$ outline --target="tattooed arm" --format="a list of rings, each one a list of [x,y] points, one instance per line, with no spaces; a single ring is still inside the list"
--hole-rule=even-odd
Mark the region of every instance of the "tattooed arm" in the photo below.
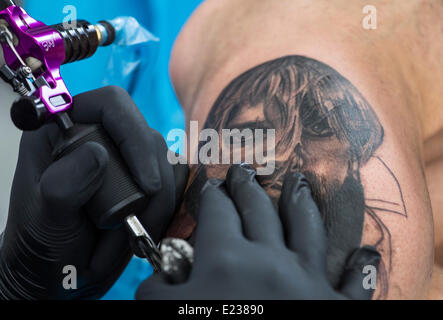
[[[244,136],[238,141],[220,138],[217,147],[207,148],[205,136],[197,153],[201,163],[202,156],[211,163],[194,165],[184,204],[171,227],[170,234],[192,239],[198,208],[198,193],[207,178],[223,178],[229,166],[221,164],[224,147],[232,147],[230,161],[235,160],[235,151],[241,151],[242,160],[253,158],[255,167],[269,167],[272,157],[267,158],[268,163],[258,163],[256,148],[270,155],[275,155],[275,170],[258,178],[277,204],[283,178],[288,172],[301,171],[306,175],[311,184],[328,232],[328,278],[336,286],[347,256],[358,246],[369,244],[376,246],[383,258],[378,277],[376,298],[417,298],[425,296],[429,283],[433,256],[431,211],[421,164],[419,140],[419,127],[408,109],[412,96],[395,94],[400,88],[395,84],[384,84],[395,77],[391,74],[380,74],[377,79],[357,60],[369,58],[349,49],[347,45],[333,43],[325,37],[317,36],[329,50],[327,55],[299,33],[280,30],[293,22],[278,22],[264,30],[260,28],[273,16],[286,16],[287,5],[279,11],[264,0],[252,13],[228,0],[221,4],[209,1],[194,15],[178,40],[171,64],[171,72],[178,95],[190,120],[198,120],[200,129],[213,129],[222,137],[225,129],[239,129]],[[283,40],[273,37],[277,29],[286,36]],[[263,142],[254,134],[260,131],[265,132]],[[275,143],[269,143],[272,139],[271,130],[275,130]],[[375,59],[369,63],[380,66],[381,61]],[[181,64],[180,56],[192,60]],[[198,41],[199,46],[189,46],[190,41]],[[253,141],[254,152],[248,146],[248,141]],[[197,51],[206,53],[194,59]],[[331,53],[339,47],[341,54]],[[259,42],[250,34],[261,37]],[[218,33],[217,23],[223,26]],[[264,41],[269,47],[260,46]]]

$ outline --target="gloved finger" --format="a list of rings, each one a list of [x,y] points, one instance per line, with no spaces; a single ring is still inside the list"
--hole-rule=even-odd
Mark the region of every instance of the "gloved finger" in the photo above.
[[[149,194],[153,194],[161,189],[161,179],[156,147],[154,132],[148,125],[142,114],[129,95],[124,89],[113,86],[103,88],[78,95],[73,98],[73,107],[71,111],[71,115],[74,122],[83,123],[101,123],[114,142],[121,152],[133,175],[135,180],[144,191]]]
[[[94,194],[99,188],[103,181],[104,171],[108,162],[109,158],[107,151],[99,144],[92,142],[88,142],[76,149],[72,152],[59,160],[51,164],[43,174],[40,181],[40,188],[42,196],[45,201],[53,210],[46,210],[50,215],[50,212],[57,212],[57,214],[51,218],[68,225],[73,219],[78,219],[78,217],[72,216],[72,212],[79,210]]]
[[[311,195],[311,191],[307,179],[300,173],[286,175],[283,186],[279,204],[279,211],[285,230],[286,241],[288,248],[294,251],[312,266],[319,268],[316,270],[326,271],[327,247],[326,233],[319,210]]]
[[[167,153],[168,149],[166,143],[161,135],[157,132],[153,134],[155,138],[156,148],[158,150],[157,157],[161,181],[161,189],[149,199],[148,207],[143,213],[138,215],[139,220],[150,234],[153,240],[158,243],[163,236],[172,219],[176,205],[176,185],[173,166],[167,161]]]
[[[376,288],[376,284],[378,268],[381,260],[381,254],[373,247],[369,246],[365,246],[354,251],[354,252],[348,260],[343,275],[339,291],[345,296],[354,300],[367,300],[371,299]]]
[[[186,284],[170,285],[164,278],[161,274],[154,274],[142,283],[136,291],[135,300],[175,300],[186,299],[187,294],[182,294],[185,292]]]
[[[102,282],[100,287],[108,287],[104,284],[108,283],[111,285],[115,282],[124,270],[133,255],[128,243],[128,232],[122,227],[115,230],[105,230],[101,231],[91,258],[89,268],[96,279],[101,279]]]
[[[229,194],[233,200],[241,218],[245,237],[251,240],[278,245],[284,245],[283,229],[278,215],[269,197],[262,187],[258,183],[256,179],[256,172],[250,165],[243,164],[241,165],[234,165],[228,170],[226,183]]]
[[[171,284],[179,284],[188,281],[191,273],[194,259],[194,249],[186,240],[175,238],[166,238],[161,241],[160,251],[162,255],[162,273],[165,279]]]
[[[17,166],[16,175],[20,175],[20,179],[27,181],[31,184],[40,178],[43,173],[53,161],[52,153],[53,151],[53,145],[51,144],[51,140],[48,134],[48,131],[53,132],[58,129],[55,123],[50,123],[35,131],[27,131],[23,132],[20,142],[20,146]]]
[[[242,239],[242,227],[241,220],[232,200],[228,196],[224,186],[224,181],[213,179],[209,179],[203,187],[201,192],[199,216],[196,232],[195,245],[196,266],[198,263],[199,256],[205,257],[205,255],[216,251],[226,247],[226,243],[232,240]]]

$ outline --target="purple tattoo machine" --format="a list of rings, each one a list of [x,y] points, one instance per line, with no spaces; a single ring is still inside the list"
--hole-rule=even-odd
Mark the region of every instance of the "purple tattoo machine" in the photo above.
[[[89,141],[98,142],[107,149],[110,159],[105,175],[103,186],[88,203],[85,208],[99,229],[113,229],[124,223],[131,236],[131,243],[135,254],[140,257],[147,258],[157,272],[161,270],[161,253],[136,216],[147,205],[147,196],[134,181],[116,146],[100,125],[82,125],[73,123],[67,112],[72,107],[72,97],[60,74],[61,65],[84,59],[93,55],[99,46],[107,46],[116,40],[116,31],[111,22],[102,21],[95,25],[83,21],[77,21],[74,27],[61,24],[49,26],[32,18],[11,0],[7,0],[0,3],[0,43],[4,52],[5,64],[0,67],[0,77],[11,85],[21,97],[13,103],[11,110],[12,121],[20,129],[25,131],[38,129],[49,121],[55,121],[63,133],[63,139],[54,150],[54,160],[57,160]]]

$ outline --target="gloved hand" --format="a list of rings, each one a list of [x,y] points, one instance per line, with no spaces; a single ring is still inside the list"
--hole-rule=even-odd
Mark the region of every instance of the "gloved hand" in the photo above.
[[[381,258],[379,253],[372,247],[358,248],[350,257],[338,291],[334,290],[326,278],[326,235],[319,211],[311,196],[311,192],[307,181],[301,173],[286,177],[280,200],[280,218],[275,210],[267,194],[256,181],[255,172],[250,166],[232,166],[227,175],[226,184],[219,180],[209,180],[202,191],[201,197],[199,222],[196,233],[194,264],[188,281],[182,284],[174,285],[167,284],[161,275],[155,275],[144,282],[137,291],[137,299],[280,299],[370,299],[374,291],[364,289],[363,280],[366,275],[362,273],[363,266],[372,265],[377,268]]]
[[[0,248],[0,298],[13,299],[79,299],[98,298],[105,294],[118,278],[132,256],[127,233],[123,226],[116,230],[99,231],[82,208],[100,187],[103,179],[103,173],[109,159],[107,151],[97,143],[89,142],[54,163],[51,154],[61,132],[55,124],[48,124],[37,131],[24,133],[21,141],[19,158],[12,189],[8,220]],[[178,198],[183,193],[187,178],[187,166],[172,167],[167,160],[167,147],[161,135],[149,127],[138,109],[125,90],[115,87],[108,87],[75,96],[71,116],[75,123],[101,123],[121,152],[139,186],[151,197],[147,209],[138,216],[155,241],[159,241],[170,222]],[[76,290],[65,290],[62,284],[65,276],[63,269],[67,264],[76,267],[78,281]]]

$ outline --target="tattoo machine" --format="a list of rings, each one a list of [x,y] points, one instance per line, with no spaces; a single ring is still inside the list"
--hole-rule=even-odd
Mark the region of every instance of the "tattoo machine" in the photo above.
[[[107,149],[110,159],[105,175],[103,186],[88,203],[85,208],[99,229],[112,229],[124,224],[130,234],[132,247],[137,256],[148,259],[156,272],[161,271],[161,254],[158,248],[136,216],[147,204],[147,196],[135,182],[121,155],[111,139],[100,125],[86,125],[74,124],[67,112],[72,106],[72,97],[59,73],[61,65],[91,57],[100,46],[107,46],[114,42],[118,36],[112,22],[102,21],[95,25],[83,20],[77,22],[75,27],[61,24],[49,26],[32,18],[11,0],[0,1],[0,40],[6,64],[0,67],[0,77],[10,84],[21,97],[14,102],[11,109],[11,117],[16,127],[25,131],[38,129],[49,121],[56,121],[65,139],[55,148],[53,160],[57,160],[89,141],[97,142]]]

